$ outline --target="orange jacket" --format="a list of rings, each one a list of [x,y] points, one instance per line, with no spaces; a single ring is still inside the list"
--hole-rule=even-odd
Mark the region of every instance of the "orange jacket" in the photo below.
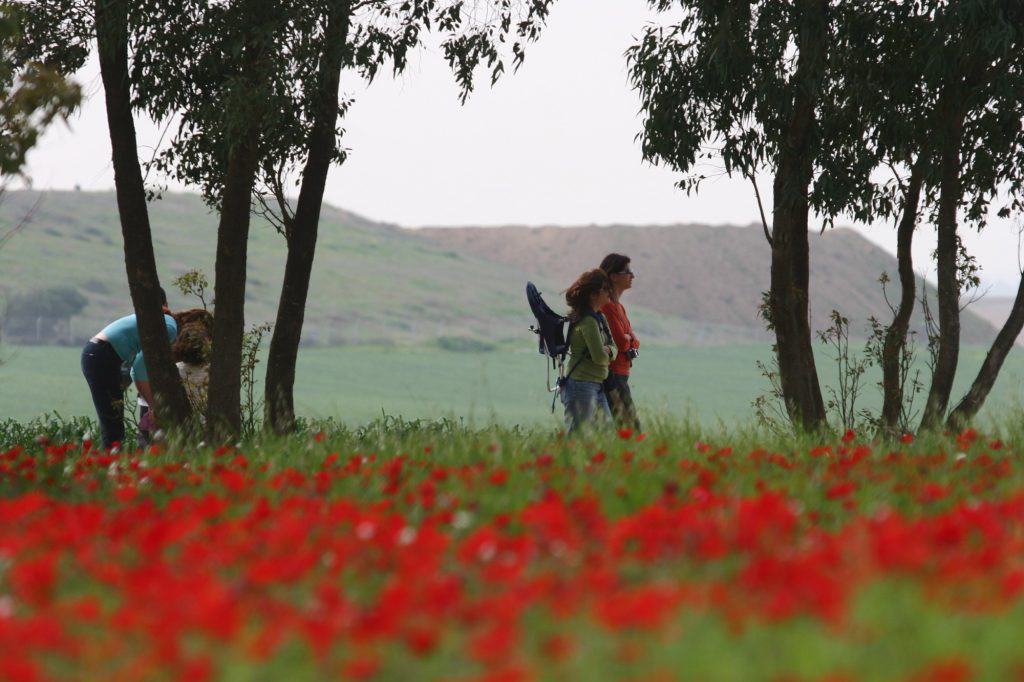
[[[610,301],[603,306],[601,311],[607,319],[614,343],[618,350],[609,367],[610,371],[616,374],[629,376],[630,371],[630,360],[625,356],[625,351],[631,348],[638,349],[640,344],[632,328],[623,306],[618,301]],[[625,339],[628,334],[631,340]]]

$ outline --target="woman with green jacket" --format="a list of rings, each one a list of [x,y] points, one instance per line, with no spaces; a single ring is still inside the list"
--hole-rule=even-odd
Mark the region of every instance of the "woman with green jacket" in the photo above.
[[[602,385],[608,374],[610,361],[616,352],[606,320],[600,311],[602,306],[609,301],[612,289],[610,279],[604,271],[599,268],[583,273],[565,292],[566,301],[570,308],[571,330],[569,340],[569,360],[566,378],[561,387],[560,394],[565,411],[565,421],[567,433],[571,433],[598,418],[606,423],[611,421],[610,408]]]

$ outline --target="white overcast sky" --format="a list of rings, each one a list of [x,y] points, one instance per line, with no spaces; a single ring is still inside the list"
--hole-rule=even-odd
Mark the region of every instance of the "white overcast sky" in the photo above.
[[[367,88],[352,77],[341,88],[356,99],[345,121],[344,146],[352,151],[345,165],[332,171],[324,201],[375,220],[409,226],[668,224],[678,223],[749,224],[759,219],[750,184],[725,177],[707,181],[697,196],[689,196],[673,187],[677,174],[642,163],[636,136],[641,127],[638,97],[629,87],[624,52],[647,22],[659,20],[641,0],[600,4],[590,0],[558,0],[539,42],[528,49],[526,62],[517,74],[508,74],[491,90],[484,79],[464,107],[459,105],[452,78],[437,51],[425,50],[412,60],[408,71],[397,80],[384,76]],[[28,159],[35,188],[107,189],[114,185],[98,70],[93,64],[78,75],[90,98],[68,127],[55,126]],[[984,285],[995,295],[1014,295],[1019,281],[1017,229],[1012,221],[994,221],[981,236],[965,229],[964,240],[983,266]],[[857,229],[892,253],[895,249],[895,229],[882,224]],[[915,260],[922,271],[934,247],[934,232],[925,226],[916,239]],[[140,156],[148,156],[161,134],[151,122],[139,121]],[[762,179],[762,195],[770,194],[770,177]]]

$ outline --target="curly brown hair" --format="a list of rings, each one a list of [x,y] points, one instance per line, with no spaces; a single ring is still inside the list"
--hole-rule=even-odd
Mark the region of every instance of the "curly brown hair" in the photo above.
[[[194,308],[186,310],[173,312],[172,316],[180,329],[191,324],[199,324],[212,334],[213,322],[213,314],[202,308]]]
[[[565,292],[565,299],[570,308],[570,317],[577,318],[590,309],[591,305],[591,298],[603,289],[611,290],[611,282],[607,274],[600,267],[587,271],[580,275],[577,279]]]
[[[211,335],[208,328],[201,322],[193,322],[185,325],[179,331],[172,345],[172,359],[177,362],[183,362],[188,365],[202,365],[208,362],[211,344]]]

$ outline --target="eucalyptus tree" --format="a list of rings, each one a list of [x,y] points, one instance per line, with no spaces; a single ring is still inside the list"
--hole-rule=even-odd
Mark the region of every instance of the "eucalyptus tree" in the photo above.
[[[958,42],[957,57],[968,66],[962,67],[962,81],[950,97],[952,110],[958,115],[963,112],[960,152],[960,183],[964,197],[958,208],[968,222],[981,229],[985,226],[987,214],[994,208],[1002,218],[1021,214],[1024,209],[1024,129],[1021,118],[1024,107],[1024,4],[978,0],[958,9],[952,20],[959,22],[964,35]],[[1004,360],[1024,326],[1024,277],[1023,273],[1010,314],[994,340],[979,371],[967,392],[948,416],[944,415],[946,403],[931,418],[934,425],[944,423],[953,428],[961,428],[980,410],[997,377]],[[962,264],[956,272],[946,274],[951,289],[973,276]],[[956,245],[959,254],[961,247],[958,238]]]
[[[178,134],[158,158],[156,166],[171,171],[180,179],[200,186],[207,201],[219,210],[216,247],[214,292],[216,311],[214,319],[206,426],[211,437],[221,440],[239,434],[242,349],[247,252],[252,193],[264,131],[272,129],[281,113],[276,107],[273,73],[289,60],[289,21],[300,14],[302,5],[274,0],[239,0],[221,3],[190,0],[174,3],[148,0],[134,4],[138,12],[134,66],[130,79],[135,88],[134,105],[159,122],[179,116]]]
[[[719,156],[728,173],[753,179],[765,167],[774,172],[772,227],[764,226],[771,250],[771,280],[765,312],[776,339],[775,348],[784,403],[792,421],[811,431],[825,426],[826,414],[812,351],[809,315],[809,218],[812,184],[822,184],[829,158],[822,145],[820,113],[823,97],[830,87],[829,52],[835,39],[837,7],[827,0],[760,0],[721,2],[713,0],[650,0],[651,7],[664,12],[678,5],[682,17],[670,27],[649,27],[627,54],[632,83],[639,93],[645,118],[641,139],[644,158],[654,163],[662,162],[682,172],[691,172],[699,160]],[[688,191],[696,191],[704,177],[694,173],[678,183]]]
[[[792,420],[808,430],[823,425],[825,418],[810,342],[807,304],[809,211],[814,210],[826,226],[840,214],[865,222],[889,218],[897,221],[900,300],[883,342],[883,425],[888,431],[904,419],[901,365],[915,294],[911,245],[915,227],[924,216],[938,227],[939,329],[937,359],[921,426],[934,429],[944,418],[959,353],[959,291],[975,278],[957,233],[958,213],[980,228],[999,187],[1009,187],[1008,211],[1018,207],[1021,165],[1019,60],[1022,5],[998,0],[924,0],[908,3],[868,0],[849,3],[824,0],[765,1],[659,0],[650,5],[664,12],[678,3],[683,19],[668,28],[649,28],[628,54],[631,75],[646,114],[642,136],[644,157],[691,173],[699,160],[719,156],[727,172],[752,178],[763,166],[774,172],[773,228],[764,227],[772,250],[771,287],[767,297],[767,318],[774,329],[783,397]],[[679,183],[687,191],[697,190],[703,177],[693,172]],[[877,182],[876,175],[885,167],[897,172],[895,182]]]
[[[826,141],[838,140],[832,151],[839,167],[858,168],[861,176],[846,185],[857,189],[841,197],[834,210],[863,223],[893,219],[897,232],[897,271],[900,297],[892,308],[893,321],[883,326],[880,351],[883,402],[878,424],[887,435],[910,428],[905,391],[911,353],[906,344],[911,318],[916,302],[916,277],[913,266],[912,249],[914,233],[931,195],[925,181],[932,157],[930,136],[921,134],[922,113],[934,95],[917,70],[909,67],[929,30],[930,18],[917,3],[893,3],[880,0],[857,3],[856,11],[845,12],[834,46],[832,68],[838,73],[837,86],[830,91],[830,119],[841,122],[848,134],[839,134],[827,129],[822,133]],[[881,170],[891,171],[892,179],[875,180]]]
[[[959,233],[962,221],[981,230],[995,201],[1004,215],[1020,210],[1021,177],[1024,166],[1020,113],[1024,100],[1021,54],[1024,6],[999,0],[924,0],[902,3],[874,0],[855,3],[843,15],[832,66],[842,87],[836,91],[827,120],[849,120],[863,135],[835,136],[854,143],[856,148],[836,150],[838,159],[868,159],[895,172],[896,182],[859,184],[862,190],[847,197],[846,213],[863,222],[893,218],[897,225],[897,258],[901,293],[892,323],[885,330],[882,353],[883,401],[880,425],[886,433],[909,427],[904,395],[906,340],[916,292],[911,249],[915,226],[923,219],[935,224],[938,234],[937,260],[939,317],[935,363],[920,428],[935,429],[943,423],[958,362],[962,291],[977,285],[976,266],[964,249]],[[960,424],[981,406],[1024,315],[1016,306],[970,391],[948,420]]]
[[[261,155],[262,168],[257,196],[288,244],[287,259],[275,325],[268,356],[265,386],[265,425],[280,434],[294,429],[294,382],[297,357],[316,244],[319,216],[326,179],[332,163],[342,163],[345,157],[337,142],[342,132],[336,128],[347,104],[339,101],[339,86],[343,69],[372,81],[386,66],[396,75],[405,70],[408,53],[418,45],[423,31],[432,28],[442,34],[441,49],[455,75],[463,102],[473,88],[477,66],[489,69],[492,85],[505,69],[501,44],[512,37],[511,53],[514,69],[522,63],[526,43],[537,38],[553,0],[543,0],[527,4],[504,2],[483,3],[467,9],[461,2],[422,2],[405,7],[373,1],[337,0],[316,3],[307,16],[318,17],[318,26],[310,26],[306,34],[320,38],[303,42],[316,50],[309,61],[317,66],[313,72],[300,78],[307,85],[300,99],[285,108],[292,116],[287,125],[278,125]],[[298,201],[293,209],[286,192],[289,174],[300,175]]]
[[[163,424],[177,426],[187,423],[189,412],[187,400],[171,355],[161,308],[161,290],[156,266],[143,177],[140,163],[133,114],[132,74],[137,65],[130,56],[140,10],[136,3],[126,0],[35,0],[17,3],[24,28],[19,53],[23,59],[35,59],[62,74],[72,74],[84,65],[91,51],[91,42],[95,39],[104,89],[105,106],[111,143],[116,192],[124,246],[125,267],[131,296],[137,316],[141,342],[153,386],[154,408]]]
[[[138,66],[129,60],[132,12],[137,11],[130,0],[95,0],[93,18],[112,153],[116,194],[124,244],[125,264],[129,288],[137,318],[141,344],[153,386],[154,410],[164,424],[177,427],[188,423],[190,411],[184,389],[172,357],[162,312],[162,293],[155,258],[145,184],[139,159],[133,107],[132,67]]]
[[[963,0],[959,2],[936,2],[926,3],[935,29],[916,56],[923,75],[937,91],[934,109],[928,112],[929,132],[936,142],[934,180],[939,195],[936,209],[938,316],[938,353],[921,425],[925,430],[943,425],[959,358],[961,288],[973,277],[962,258],[962,243],[958,233],[960,215],[981,230],[989,208],[1003,186],[1009,190],[1008,211],[1020,207],[1022,144],[1020,114],[1024,96],[1021,68],[1024,63],[1024,8],[1020,4],[990,0]]]
[[[323,194],[331,165],[345,160],[338,141],[340,132],[336,127],[344,112],[339,92],[342,70],[353,53],[349,46],[354,0],[336,0],[324,3],[321,38],[309,43],[318,54],[313,55],[316,67],[307,80],[308,105],[289,109],[296,116],[291,125],[278,131],[297,131],[292,138],[281,140],[278,151],[265,154],[262,160],[262,183],[278,206],[276,212],[270,208],[266,192],[257,192],[260,202],[286,240],[287,254],[281,292],[269,352],[265,383],[265,426],[280,434],[293,430],[295,421],[293,393],[297,358],[315,252]],[[286,191],[288,173],[298,165],[301,153],[305,154],[297,203],[293,210]]]
[[[913,236],[923,214],[936,198],[931,178],[934,141],[925,120],[935,101],[935,87],[921,76],[920,53],[934,29],[930,12],[919,3],[895,3],[876,0],[860,2],[839,16],[830,63],[834,85],[825,94],[821,134],[823,149],[832,159],[829,182],[817,184],[812,191],[812,205],[819,206],[830,201],[831,214],[841,213],[861,223],[893,220],[897,233],[896,253],[899,296],[892,308],[893,319],[887,326],[879,323],[883,402],[878,425],[889,436],[912,427],[905,391],[912,351],[906,346],[911,317],[916,304],[916,279],[912,255]],[[834,177],[844,178],[842,183],[831,182]]]
[[[937,229],[938,328],[933,372],[920,427],[934,430],[947,421],[946,412],[959,360],[961,293],[977,285],[976,265],[963,246],[960,231],[965,224],[983,230],[989,210],[997,207],[1004,216],[1019,210],[1024,157],[1020,115],[1024,100],[1022,48],[1024,6],[995,0],[923,0],[912,3],[890,3],[878,0],[862,5],[857,19],[873,24],[870,52],[862,57],[869,68],[843,70],[854,77],[849,85],[860,111],[866,112],[867,129],[881,160],[909,175],[902,197],[903,214],[898,226],[898,254],[901,284],[901,304],[888,331],[883,359],[883,428],[893,430],[902,397],[896,383],[897,349],[904,343],[914,291],[910,251],[914,221],[920,211]],[[1007,349],[1005,340],[1019,314],[1014,308],[1005,331],[996,340],[981,373],[964,400],[949,417],[949,424],[960,423],[977,411],[992,385]]]
[[[254,193],[264,208],[277,203],[271,214],[286,239],[289,253],[267,371],[266,407],[269,426],[283,433],[294,426],[293,382],[325,182],[330,166],[343,160],[337,125],[347,104],[339,100],[340,77],[345,67],[372,79],[384,66],[399,74],[405,69],[408,55],[431,29],[442,33],[441,50],[454,72],[464,98],[472,88],[477,66],[488,67],[493,81],[505,70],[501,44],[514,35],[511,52],[515,65],[522,61],[525,42],[536,38],[552,0],[523,3],[501,0],[473,5],[472,11],[459,1],[421,0],[399,3],[376,0],[303,0],[277,3],[266,0],[245,0],[216,4],[187,0],[170,8],[155,0],[145,4],[141,66],[134,74],[138,87],[137,104],[157,119],[179,116],[177,135],[155,161],[155,167],[187,183],[200,186],[208,202],[220,209],[215,289],[216,308],[207,423],[227,435],[237,433],[240,422],[239,387],[250,200]],[[286,194],[288,174],[300,174],[298,202],[293,211]]]
[[[1020,10],[1016,5],[990,0],[926,0],[910,3],[875,1],[857,3],[856,11],[848,12],[834,64],[843,85],[834,112],[850,114],[863,131],[863,150],[847,150],[847,158],[865,154],[894,172],[896,182],[868,183],[867,191],[852,197],[847,213],[860,220],[895,219],[897,226],[897,257],[901,293],[892,323],[886,329],[882,354],[883,388],[882,429],[890,433],[908,426],[903,393],[905,346],[916,291],[911,249],[915,226],[922,219],[935,223],[938,233],[939,322],[934,370],[921,426],[927,429],[942,424],[956,370],[959,345],[960,293],[977,282],[973,262],[963,249],[958,230],[962,219],[980,229],[1000,187],[1007,188],[1005,210],[1012,211],[1019,201],[1021,145],[1019,112],[1024,94],[1020,80]]]

